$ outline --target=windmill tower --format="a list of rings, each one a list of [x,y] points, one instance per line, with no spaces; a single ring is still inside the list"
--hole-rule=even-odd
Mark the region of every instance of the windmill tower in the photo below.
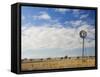
[[[84,60],[84,39],[86,38],[87,34],[87,32],[83,30],[80,31],[80,36],[83,40],[82,47],[82,57]]]

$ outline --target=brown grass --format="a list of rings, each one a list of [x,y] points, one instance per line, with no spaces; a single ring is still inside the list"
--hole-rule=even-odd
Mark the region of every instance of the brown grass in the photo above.
[[[95,65],[95,57],[91,57],[93,58],[87,58],[81,59],[83,58],[78,58],[64,59],[54,60],[56,59],[45,60],[37,62],[33,61],[29,62],[22,62],[21,67],[22,71],[33,70],[37,70],[50,69],[54,69],[67,68],[71,68],[84,67],[94,67]]]

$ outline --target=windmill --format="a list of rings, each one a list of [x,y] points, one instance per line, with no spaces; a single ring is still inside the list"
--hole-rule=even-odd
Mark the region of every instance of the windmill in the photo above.
[[[82,58],[84,58],[84,39],[86,38],[87,34],[87,32],[83,30],[81,30],[79,34],[81,35],[79,36],[83,39],[82,48]]]

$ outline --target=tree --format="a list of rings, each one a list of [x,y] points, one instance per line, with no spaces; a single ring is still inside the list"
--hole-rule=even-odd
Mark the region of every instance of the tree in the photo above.
[[[71,59],[71,57],[68,58]]]
[[[33,59],[30,59],[31,62]]]
[[[77,60],[78,59],[81,57],[77,56]]]
[[[39,59],[42,61],[43,59],[44,58]]]
[[[63,59],[63,57],[60,58]]]
[[[27,58],[24,58],[24,60],[27,60]]]
[[[63,57],[66,59],[69,57],[67,56]]]
[[[52,58],[47,58],[47,60],[50,60]]]

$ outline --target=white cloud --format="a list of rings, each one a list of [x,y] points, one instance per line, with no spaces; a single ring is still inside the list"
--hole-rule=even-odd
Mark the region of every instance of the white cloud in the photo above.
[[[56,12],[65,13],[67,10],[67,12],[71,10],[70,9],[66,9],[62,8],[64,9],[60,8],[59,9],[55,9]]]
[[[29,49],[33,49],[34,51],[34,49],[43,48],[64,48],[69,49],[80,48],[82,45],[82,40],[79,35],[79,32],[82,30],[86,30],[88,34],[91,34],[89,35],[94,36],[93,31],[94,31],[91,27],[91,30],[89,25],[84,25],[78,28],[79,29],[71,28],[61,28],[51,27],[53,28],[46,26],[48,27],[44,26],[38,27],[32,26],[27,29],[26,28],[23,32],[22,30],[22,51]],[[95,42],[94,40],[90,41],[88,40],[90,39],[86,40],[85,45],[87,47],[94,47],[95,43]]]
[[[73,9],[72,11],[75,17],[78,17],[80,14],[80,10],[78,9]]]
[[[73,27],[75,27],[79,26],[82,22],[82,20],[77,20],[75,21],[70,21],[70,23],[71,23]]]
[[[85,15],[81,15],[80,18],[81,19],[88,17],[88,14],[83,14]]]
[[[80,12],[80,10],[78,9],[74,9],[72,10],[74,14],[79,14]]]
[[[25,16],[23,14],[22,16],[22,20],[25,20]]]
[[[75,28],[81,26],[88,23],[84,22],[86,21],[78,20],[74,20],[70,21],[66,21],[65,23],[66,25],[69,24],[73,27]]]
[[[72,13],[75,14],[73,15],[77,17],[80,13],[80,10],[78,9],[70,9],[58,8],[60,9],[55,9],[56,13],[57,12],[63,13],[72,11]]]
[[[42,26],[46,27],[50,27],[53,28],[51,27],[60,28],[64,27],[60,24],[62,23],[60,23],[56,20],[49,20],[48,26],[47,24],[43,24]]]
[[[36,19],[42,19],[46,20],[51,19],[51,16],[46,12],[40,12],[40,14],[38,15],[34,15],[33,18]]]

